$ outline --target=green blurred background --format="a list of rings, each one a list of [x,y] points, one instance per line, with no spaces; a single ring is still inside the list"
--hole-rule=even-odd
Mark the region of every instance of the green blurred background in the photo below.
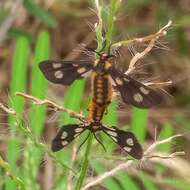
[[[90,0],[0,0],[0,102],[17,110],[18,116],[9,115],[1,110],[0,115],[0,189],[12,190],[19,189],[36,190],[40,189],[47,190],[53,189],[57,190],[74,189],[80,172],[85,146],[82,147],[71,165],[71,157],[86,135],[84,135],[62,151],[54,154],[50,151],[49,146],[59,126],[76,121],[70,118],[67,113],[57,113],[42,106],[33,105],[22,98],[14,96],[16,91],[26,92],[40,98],[47,98],[76,111],[86,111],[89,100],[89,80],[81,80],[68,87],[51,84],[47,82],[38,69],[39,61],[50,58],[58,58],[70,60],[84,59],[85,55],[80,51],[81,47],[79,44],[86,44],[91,47],[96,47],[95,33],[92,28],[98,20],[96,15],[94,1]],[[163,139],[176,134],[183,134],[182,138],[175,139],[172,143],[161,145],[157,151],[165,153],[177,151],[185,151],[186,155],[175,159],[156,162],[147,161],[136,163],[132,167],[106,179],[100,184],[90,188],[94,190],[104,189],[117,190],[129,189],[134,190],[190,190],[190,163],[188,143],[190,143],[189,133],[190,125],[190,84],[189,80],[190,74],[190,0],[140,0],[123,0],[117,14],[114,27],[113,42],[117,42],[121,40],[145,36],[156,32],[170,20],[174,23],[165,37],[159,40],[155,47],[141,62],[146,72],[143,76],[145,80],[152,79],[162,81],[172,80],[173,85],[166,88],[165,101],[159,106],[150,110],[141,110],[128,106],[124,106],[120,100],[116,100],[109,108],[109,113],[103,121],[110,126],[115,125],[121,128],[133,130],[145,149],[157,139]],[[126,155],[103,134],[101,140],[107,149],[105,153],[94,139],[91,149],[90,162],[84,184],[121,163]],[[121,56],[118,56],[118,66],[124,70],[128,69],[128,64],[132,56],[131,52],[141,51],[145,45],[132,45],[120,49]],[[103,15],[109,15],[109,6],[113,1],[104,0]],[[133,76],[140,80],[143,74],[138,74]]]

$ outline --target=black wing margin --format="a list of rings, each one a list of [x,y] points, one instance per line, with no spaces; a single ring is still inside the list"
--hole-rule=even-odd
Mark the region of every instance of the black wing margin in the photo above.
[[[110,74],[113,80],[116,85],[116,89],[120,92],[122,99],[125,103],[134,105],[135,106],[141,108],[149,108],[161,103],[161,102],[163,98],[161,94],[161,93],[158,92],[145,85],[138,81],[133,79],[125,74],[123,73],[122,73],[114,68],[113,67],[110,71]]]
[[[89,63],[89,61],[72,61],[54,60],[46,60],[41,62],[40,61],[39,67],[42,72],[46,78],[48,80],[53,83],[66,85],[70,85],[74,80],[83,78],[85,76],[82,76],[92,69],[92,64]]]
[[[56,152],[60,150],[66,146],[70,143],[83,132],[84,132],[85,128],[79,125],[75,124],[67,124],[69,125],[62,126],[60,130],[58,132],[56,136],[53,140],[52,143],[51,148],[53,152]]]
[[[131,156],[135,158],[136,159],[141,159],[143,155],[143,150],[137,139],[134,134],[128,131],[123,131],[115,127],[110,128],[103,126],[102,125],[102,130],[117,144],[126,152]]]

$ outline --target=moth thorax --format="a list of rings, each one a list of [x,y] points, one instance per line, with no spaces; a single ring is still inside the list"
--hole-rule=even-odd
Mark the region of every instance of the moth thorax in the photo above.
[[[102,122],[100,122],[94,121],[96,122],[92,122],[91,125],[94,132],[99,130],[100,129],[102,124],[100,123]]]

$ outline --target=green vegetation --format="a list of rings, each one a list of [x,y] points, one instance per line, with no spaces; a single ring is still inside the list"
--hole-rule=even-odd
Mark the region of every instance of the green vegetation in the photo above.
[[[109,107],[108,113],[104,118],[103,122],[110,127],[115,126],[122,128],[127,125],[129,130],[133,131],[145,149],[153,143],[155,139],[162,140],[178,133],[186,134],[184,138],[160,145],[158,149],[158,154],[170,154],[171,152],[185,150],[189,153],[188,147],[189,139],[186,135],[189,131],[189,121],[190,91],[187,79],[189,75],[189,62],[189,42],[187,31],[190,15],[183,5],[189,1],[181,1],[174,7],[170,1],[157,1],[143,0],[140,4],[138,1],[130,0],[123,2],[117,0],[103,1],[81,1],[67,0],[63,6],[61,1],[50,4],[40,1],[24,0],[20,18],[13,23],[7,31],[6,39],[3,41],[0,56],[3,66],[0,65],[0,89],[7,97],[2,94],[0,101],[16,111],[16,115],[9,114],[0,116],[0,190],[36,190],[45,189],[59,190],[74,189],[79,190],[94,177],[98,177],[130,159],[105,135],[100,135],[100,139],[107,149],[106,153],[91,134],[85,144],[78,150],[79,146],[88,134],[85,133],[62,151],[53,154],[49,147],[52,139],[56,133],[56,126],[60,127],[65,124],[79,122],[65,113],[57,113],[57,119],[52,119],[55,112],[44,106],[35,105],[21,97],[15,96],[15,92],[25,92],[41,99],[50,99],[73,111],[86,113],[88,103],[89,85],[86,78],[75,82],[70,87],[47,85],[49,84],[40,71],[38,66],[40,61],[52,58],[62,58],[68,55],[69,59],[75,59],[70,52],[72,48],[82,41],[91,44],[93,40],[89,39],[89,27],[85,25],[88,31],[84,30],[85,19],[92,17],[97,23],[94,36],[97,40],[97,50],[101,49],[103,44],[104,29],[106,32],[106,51],[108,52],[110,44],[116,43],[125,40],[125,46],[131,43],[127,36],[133,37],[142,36],[154,33],[158,30],[158,26],[162,26],[172,19],[176,24],[166,37],[172,47],[176,47],[175,52],[169,52],[154,50],[143,59],[144,63],[160,62],[149,67],[152,77],[160,75],[165,80],[171,77],[176,83],[175,89],[171,89],[177,104],[165,101],[160,107],[149,110],[128,107],[121,110],[119,101],[115,98]],[[184,166],[179,172],[176,167],[168,168],[163,162],[135,161],[132,165],[104,179],[97,185],[97,189],[122,190],[126,189],[138,190],[142,189],[155,190],[167,188],[173,190],[187,190],[190,185],[188,170],[190,166],[188,157],[181,157],[175,160],[176,164]],[[7,4],[0,3],[0,23],[5,22],[10,13],[10,9],[6,9]],[[126,70],[131,56],[124,46],[125,55],[121,59],[121,66]],[[160,42],[156,47],[166,48],[164,43]],[[133,46],[129,49],[134,53],[139,47]],[[88,7],[92,7],[99,13],[95,15]],[[81,10],[90,17],[81,14]],[[7,73],[11,74],[5,81]],[[9,91],[7,96],[7,86],[9,86]],[[11,61],[11,67],[7,64]],[[73,8],[76,12],[72,13]]]

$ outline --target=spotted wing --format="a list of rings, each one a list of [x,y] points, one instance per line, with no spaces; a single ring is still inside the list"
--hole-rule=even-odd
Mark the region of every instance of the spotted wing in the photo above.
[[[74,80],[83,78],[86,73],[92,69],[92,64],[86,61],[72,61],[54,60],[46,60],[41,62],[40,61],[39,67],[42,72],[46,78],[48,80],[52,82],[57,84],[70,85]]]
[[[79,125],[75,124],[67,124],[69,125],[62,126],[62,127],[58,132],[55,138],[53,139],[51,147],[52,151],[55,152],[60,150],[66,146],[70,143],[83,132],[84,132],[85,128]]]
[[[149,108],[154,106],[158,104],[162,101],[162,97],[160,93],[141,83],[122,73],[114,68],[111,69],[110,73],[113,80],[116,85],[116,89],[120,92],[122,99],[125,103],[131,104],[137,107],[142,108]]]
[[[119,129],[114,127],[115,128],[110,128],[103,126],[102,129],[104,132],[105,133],[117,144],[125,151],[131,156],[135,158],[136,159],[141,159],[143,155],[143,151],[141,146],[136,138],[133,133],[127,131],[123,131]]]

